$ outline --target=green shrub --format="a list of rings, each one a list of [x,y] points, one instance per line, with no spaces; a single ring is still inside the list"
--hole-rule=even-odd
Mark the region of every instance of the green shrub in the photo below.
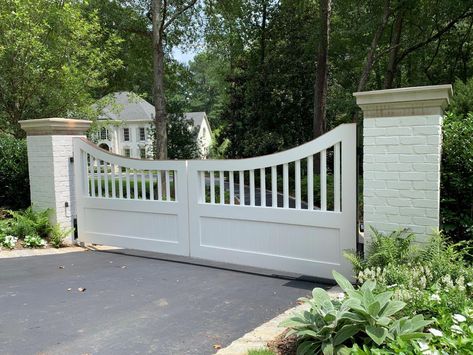
[[[26,235],[23,242],[23,246],[30,248],[37,248],[46,246],[46,241],[39,236],[37,235]]]
[[[37,235],[42,238],[46,238],[48,237],[52,227],[49,218],[51,210],[49,209],[38,211],[34,211],[31,206],[22,211],[15,211],[9,210],[8,212],[12,217],[10,223],[10,232],[18,238],[24,238],[28,235]]]
[[[0,207],[16,208],[24,208],[30,204],[30,195],[26,141],[23,139],[17,139],[8,135],[0,134]]]
[[[17,241],[18,239],[15,237],[11,235],[1,235],[0,233],[0,247],[2,247],[10,249],[14,249]]]
[[[71,229],[63,229],[60,224],[56,223],[52,228],[49,234],[49,242],[52,246],[56,248],[60,248],[63,244],[65,237],[69,235],[69,234],[73,232],[73,228]]]
[[[465,115],[451,113],[446,116],[443,128],[442,170],[441,177],[441,216],[442,228],[446,234],[454,240],[469,240],[473,239],[473,113]]]
[[[404,302],[393,299],[394,291],[376,292],[376,281],[367,281],[360,288],[355,289],[348,280],[334,270],[333,275],[338,284],[347,294],[347,298],[340,301],[332,300],[327,292],[320,288],[315,288],[312,292],[312,299],[303,299],[310,304],[310,309],[285,321],[282,325],[290,328],[288,335],[295,334],[300,340],[297,351],[298,354],[335,354],[350,353],[350,347],[356,344],[363,344],[374,347],[385,347],[387,343],[399,339],[406,341],[428,338],[428,335],[422,332],[424,327],[430,324],[432,320],[425,320],[422,315],[416,315],[411,318],[397,316],[405,306]]]

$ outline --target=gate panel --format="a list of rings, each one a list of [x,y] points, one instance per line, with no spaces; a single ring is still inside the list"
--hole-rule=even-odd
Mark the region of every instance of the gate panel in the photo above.
[[[188,208],[188,199],[186,168],[186,161],[151,161],[126,158],[109,153],[82,139],[76,139],[74,143],[74,152],[79,240],[84,242],[181,255],[189,255]]]
[[[349,278],[352,274],[351,266],[343,256],[343,250],[356,248],[356,208],[357,204],[356,187],[356,124],[349,124],[340,126],[315,140],[293,149],[284,152],[262,157],[239,160],[205,161],[190,161],[188,166],[189,174],[189,199],[191,256],[206,259],[278,270],[331,279],[334,268]]]

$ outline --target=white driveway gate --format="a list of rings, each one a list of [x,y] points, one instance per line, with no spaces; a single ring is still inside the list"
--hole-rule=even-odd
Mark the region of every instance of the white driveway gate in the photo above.
[[[344,249],[356,249],[356,183],[356,124],[345,124],[306,144],[283,152],[256,158],[237,160],[154,161],[131,159],[111,154],[84,140],[76,139],[74,145],[78,231],[80,241],[174,254],[296,273],[324,278],[332,278],[331,272],[334,268],[347,276],[351,276],[351,267],[342,255]]]

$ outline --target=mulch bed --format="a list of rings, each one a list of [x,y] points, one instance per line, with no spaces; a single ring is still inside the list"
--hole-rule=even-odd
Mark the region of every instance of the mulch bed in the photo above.
[[[288,330],[287,330],[273,340],[267,343],[269,349],[278,355],[296,355],[297,345],[297,340],[296,336],[292,335],[293,336],[286,337]]]

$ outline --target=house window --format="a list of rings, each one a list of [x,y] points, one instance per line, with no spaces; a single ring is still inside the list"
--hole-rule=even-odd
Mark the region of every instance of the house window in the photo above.
[[[102,127],[100,131],[100,139],[103,140],[109,140],[109,131],[104,127]]]
[[[207,135],[206,134],[206,129],[207,128],[203,127],[203,136]]]
[[[123,153],[124,156],[129,157],[131,156],[131,152],[130,148],[124,148]]]
[[[129,128],[124,128],[123,131],[123,135],[124,141],[130,141],[130,132]]]
[[[140,148],[140,157],[141,159],[145,159],[146,157],[146,149],[144,148]]]
[[[140,141],[145,141],[146,137],[145,129],[144,127],[140,127],[139,130],[139,137]]]

